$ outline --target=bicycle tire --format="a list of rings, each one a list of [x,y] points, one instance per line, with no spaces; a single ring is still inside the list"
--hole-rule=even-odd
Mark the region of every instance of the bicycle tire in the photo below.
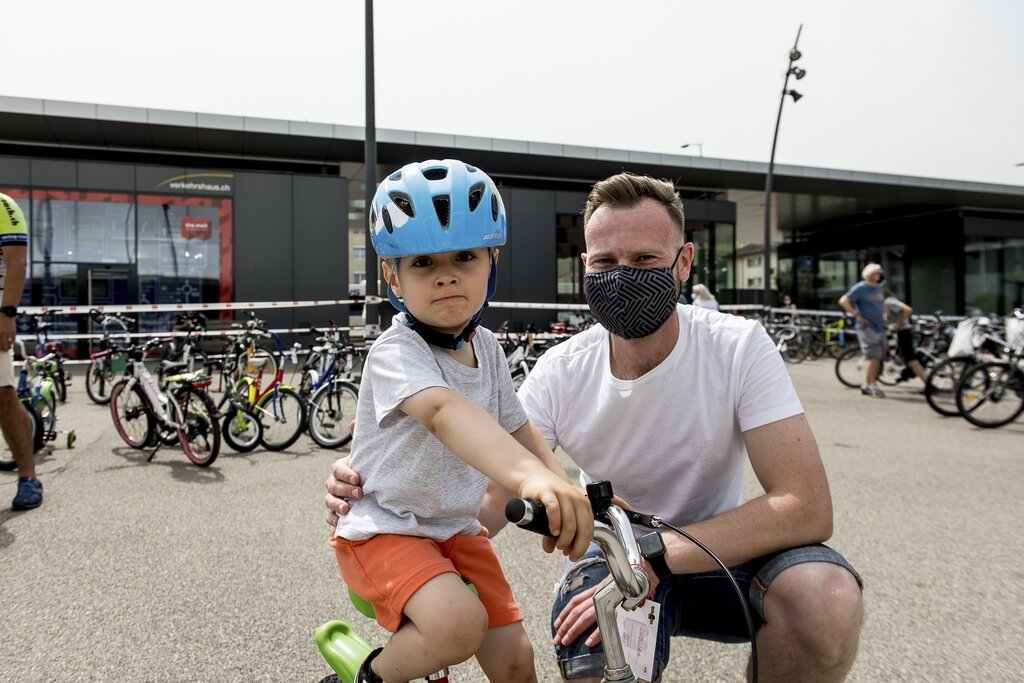
[[[357,388],[346,382],[332,381],[318,388],[310,400],[308,410],[308,430],[312,439],[320,446],[326,448],[339,448],[349,443],[352,437],[349,427],[350,422],[355,419],[355,413],[358,396]]]
[[[879,371],[878,382],[887,386],[896,386],[900,381],[901,374],[904,366],[898,365],[890,358],[886,356],[882,361]]]
[[[260,444],[262,437],[262,426],[258,418],[250,411],[240,408],[231,410],[222,418],[222,434],[224,442],[231,448],[237,452],[244,453],[251,452]]]
[[[139,386],[134,384],[128,391],[129,378],[124,378],[116,383],[111,390],[110,397],[110,409],[115,428],[119,435],[130,447],[138,449],[145,447],[152,439],[155,428],[155,421],[147,399]]]
[[[928,404],[934,411],[943,416],[954,417],[960,414],[956,402],[956,394],[955,390],[960,378],[965,370],[975,364],[975,360],[967,356],[955,356],[943,360],[936,364],[929,373],[925,387],[925,397]]]
[[[956,394],[957,406],[962,416],[974,425],[984,428],[994,428],[1003,426],[1017,419],[1024,410],[1024,374],[1020,369],[1005,362],[990,361],[973,365],[965,371],[957,385]]]
[[[792,338],[787,340],[783,343],[784,347],[781,352],[784,359],[787,363],[794,364],[798,364],[804,361],[807,354],[804,341],[802,336],[798,334]]]
[[[66,374],[62,364],[58,362],[56,371],[53,374],[55,393],[57,398],[60,403],[65,403],[67,399]]]
[[[110,392],[115,380],[109,357],[102,360],[91,360],[86,373],[85,382],[86,393],[90,400],[99,405],[104,405],[110,402]]]
[[[849,349],[839,356],[836,361],[835,370],[836,375],[840,382],[848,387],[854,388],[858,388],[862,386],[864,381],[864,359],[859,349]]]
[[[255,405],[263,430],[261,441],[262,445],[269,450],[280,451],[289,447],[297,440],[306,427],[306,403],[295,390],[289,387],[278,386],[273,390],[269,391]]]
[[[514,390],[518,392],[524,382],[525,382],[527,375],[525,371],[521,369],[517,369],[517,370],[513,372],[511,376]]]
[[[19,403],[23,410],[29,427],[33,455],[42,449],[43,443],[42,435],[43,429],[41,420],[36,412],[25,402],[22,399]],[[10,447],[9,442],[5,439],[0,439],[0,459],[15,464],[8,466],[12,469],[16,468],[16,463],[13,452]]]
[[[204,392],[196,387],[186,386],[176,393],[175,400],[180,409],[180,417],[183,427],[179,431],[179,444],[188,459],[199,467],[209,467],[219,455],[221,436],[220,427],[217,421],[217,410],[211,398]]]

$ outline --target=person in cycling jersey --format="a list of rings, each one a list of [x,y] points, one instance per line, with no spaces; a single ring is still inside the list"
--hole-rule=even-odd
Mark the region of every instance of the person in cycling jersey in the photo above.
[[[760,680],[835,681],[844,679],[855,657],[862,616],[860,577],[841,554],[823,544],[832,534],[832,501],[816,441],[780,355],[760,323],[677,302],[693,262],[693,245],[685,241],[683,205],[671,182],[621,173],[594,185],[584,210],[585,295],[598,324],[544,353],[517,394],[550,448],[560,446],[580,468],[581,482],[608,479],[621,497],[638,511],[659,515],[697,536],[728,564],[745,594],[756,625]],[[727,579],[700,549],[676,535],[663,535],[667,551],[657,566],[644,562],[662,608],[655,658],[656,681],[667,662],[672,637],[687,636],[731,642],[748,640],[746,624]],[[595,546],[582,559],[569,565],[558,588],[552,611],[552,632],[560,671],[565,679],[599,680],[604,663],[592,598],[608,580],[606,564]],[[341,458],[327,482],[328,521],[345,514],[373,480]],[[494,530],[508,493],[492,486],[483,524]],[[749,463],[765,493],[743,502],[743,472]]]
[[[0,309],[0,426],[14,461],[0,461],[0,469],[17,469],[18,477],[17,492],[11,507],[16,510],[29,510],[39,507],[43,500],[43,486],[36,476],[31,429],[17,395],[13,362],[13,345],[15,340],[17,311],[25,281],[27,257],[28,227],[23,212],[14,199],[0,192],[0,295],[2,302]]]
[[[519,611],[484,527],[477,521],[490,478],[526,497],[535,497],[554,507],[551,529],[559,536],[557,546],[575,558],[581,556],[592,538],[593,522],[588,499],[569,479],[517,402],[503,351],[491,331],[478,327],[484,307],[495,291],[498,248],[506,242],[506,214],[496,186],[483,171],[456,160],[428,161],[406,165],[379,184],[370,209],[371,240],[381,260],[390,302],[401,312],[372,346],[366,358],[356,412],[360,426],[353,438],[352,464],[368,474],[362,496],[338,522],[331,541],[345,584],[373,605],[379,623],[394,634],[386,646],[372,652],[358,671],[357,681],[409,681],[475,656],[491,681],[536,681],[532,650]],[[472,582],[480,598],[466,588],[464,581]]]

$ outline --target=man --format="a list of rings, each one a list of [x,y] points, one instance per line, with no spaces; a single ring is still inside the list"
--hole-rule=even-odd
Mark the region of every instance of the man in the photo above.
[[[886,340],[883,302],[885,297],[882,285],[884,278],[883,268],[878,264],[868,263],[862,271],[862,281],[856,284],[839,299],[839,306],[856,319],[856,327],[862,353],[867,362],[864,371],[864,383],[861,389],[861,394],[875,398],[884,398],[885,394],[876,384],[886,352]]]
[[[30,424],[16,393],[13,359],[13,345],[16,333],[17,308],[24,285],[26,271],[28,232],[23,212],[14,200],[0,192],[0,295],[2,302],[0,309],[0,426],[15,462],[0,462],[2,469],[18,469],[18,490],[11,507],[16,510],[29,510],[41,506],[43,497],[42,485],[36,477]]]
[[[827,481],[813,436],[779,354],[759,323],[677,302],[693,261],[693,245],[684,240],[682,203],[671,183],[622,173],[597,184],[591,192],[584,215],[586,297],[599,324],[545,353],[518,394],[529,416],[552,447],[559,444],[580,468],[582,482],[610,479],[617,494],[641,512],[658,514],[698,537],[730,565],[747,598],[757,626],[760,681],[842,681],[854,661],[862,614],[859,577],[839,554],[820,544],[832,534],[832,507]],[[734,643],[747,639],[746,626],[728,582],[704,553],[680,537],[665,535],[665,566],[645,566],[662,609],[655,663],[656,681],[667,660],[671,636],[688,635]],[[591,598],[607,581],[607,570],[594,548],[563,576],[553,610],[553,630],[560,669],[566,679],[599,680],[604,662]],[[358,477],[341,459],[328,483],[328,522],[348,508],[337,496],[359,497]],[[766,493],[742,503],[743,473],[748,458]],[[489,529],[501,528],[496,512],[482,520]],[[492,489],[496,504],[508,495]]]

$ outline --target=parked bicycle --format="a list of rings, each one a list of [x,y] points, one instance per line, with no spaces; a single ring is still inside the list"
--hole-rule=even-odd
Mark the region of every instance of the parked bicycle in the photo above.
[[[46,356],[51,366],[51,372],[54,383],[53,389],[57,398],[61,403],[66,402],[67,396],[67,385],[72,379],[64,364],[65,358],[62,344],[58,341],[50,342],[48,331],[53,323],[46,320],[44,315],[33,315],[33,326],[36,336],[35,355],[37,359]],[[61,309],[52,309],[45,314],[51,316],[61,312]]]
[[[327,448],[339,448],[352,441],[349,425],[354,418],[358,399],[358,386],[351,381],[356,358],[359,354],[346,337],[335,328],[319,335],[310,355],[316,354],[315,362],[307,359],[301,386],[308,391],[308,430],[311,437],[318,445]],[[310,333],[321,333],[314,327]]]
[[[124,349],[132,343],[129,333],[134,327],[136,320],[119,314],[106,314],[92,308],[89,313],[92,322],[100,326],[102,335],[98,343],[99,350],[91,354],[85,377],[85,386],[88,397],[95,403],[104,405],[110,402],[110,391],[113,385],[124,373],[127,363],[127,356]]]
[[[59,434],[64,434],[66,447],[73,448],[76,438],[75,430],[63,430],[58,428],[57,406],[59,399],[58,386],[62,386],[63,370],[59,360],[59,352],[51,350],[40,357],[25,354],[24,345],[21,341],[16,341],[24,360],[19,375],[16,390],[23,403],[32,410],[35,416],[33,423],[38,429],[40,444],[57,440]],[[53,347],[46,343],[36,346],[40,350]]]
[[[240,376],[235,386],[234,397],[241,401],[245,409],[260,421],[263,433],[259,443],[269,450],[280,451],[289,447],[297,440],[306,426],[307,409],[305,401],[295,387],[284,384],[285,358],[288,350],[293,363],[297,364],[296,347],[287,348],[278,334],[268,330],[263,321],[251,316],[251,324],[247,327],[246,336],[248,344],[245,350],[235,358],[234,365]],[[258,346],[257,340],[269,337],[276,343],[276,353],[271,355],[272,363],[268,361],[263,349]],[[263,387],[264,377],[273,371],[268,386]]]
[[[130,446],[137,449],[152,448],[147,461],[151,461],[160,447],[177,442],[190,461],[201,467],[208,467],[217,459],[220,447],[220,433],[214,402],[204,390],[211,380],[200,373],[189,373],[167,376],[167,392],[161,390],[156,379],[143,362],[146,353],[165,342],[160,339],[152,339],[141,345],[134,345],[129,348],[126,376],[115,384],[111,391],[110,409],[115,428],[123,440]]]
[[[965,371],[982,361],[998,359],[1003,356],[1005,343],[998,318],[984,317],[979,316],[966,319],[958,324],[947,349],[949,355],[935,364],[929,372],[925,388],[925,400],[931,408],[941,415],[948,417],[957,416],[961,414],[957,401],[957,388]]]
[[[974,425],[985,428],[993,428],[1003,426],[1017,419],[1024,410],[1024,311],[1016,309],[1012,318],[1007,321],[1003,349],[1004,356],[998,360],[990,360],[973,365],[964,371],[956,386],[956,404],[961,415]]]

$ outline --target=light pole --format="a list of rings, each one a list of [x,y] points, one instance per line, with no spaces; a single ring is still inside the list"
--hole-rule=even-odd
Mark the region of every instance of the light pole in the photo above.
[[[369,221],[373,198],[376,188],[377,159],[375,117],[374,34],[373,21],[373,0],[365,0],[365,109],[366,113],[364,155],[364,190],[365,204],[364,208],[365,240],[366,285],[364,293],[364,335],[368,337],[379,333],[380,323],[380,309],[377,303],[367,303],[371,297],[376,297],[380,294],[377,275],[379,267],[371,236],[371,227]]]
[[[680,145],[680,149],[686,149],[692,147],[697,147],[699,156],[703,158],[703,152],[702,147],[703,143],[699,142],[694,143],[687,143]]]
[[[789,76],[794,76],[798,81],[806,75],[806,71],[793,65],[802,56],[797,47],[802,27],[801,23],[794,45],[789,54],[789,63],[780,99],[765,187],[764,258],[764,277],[763,306],[768,309],[771,305],[772,294],[771,287],[771,214],[774,159],[783,105],[788,94],[796,102],[804,95],[788,87]]]

